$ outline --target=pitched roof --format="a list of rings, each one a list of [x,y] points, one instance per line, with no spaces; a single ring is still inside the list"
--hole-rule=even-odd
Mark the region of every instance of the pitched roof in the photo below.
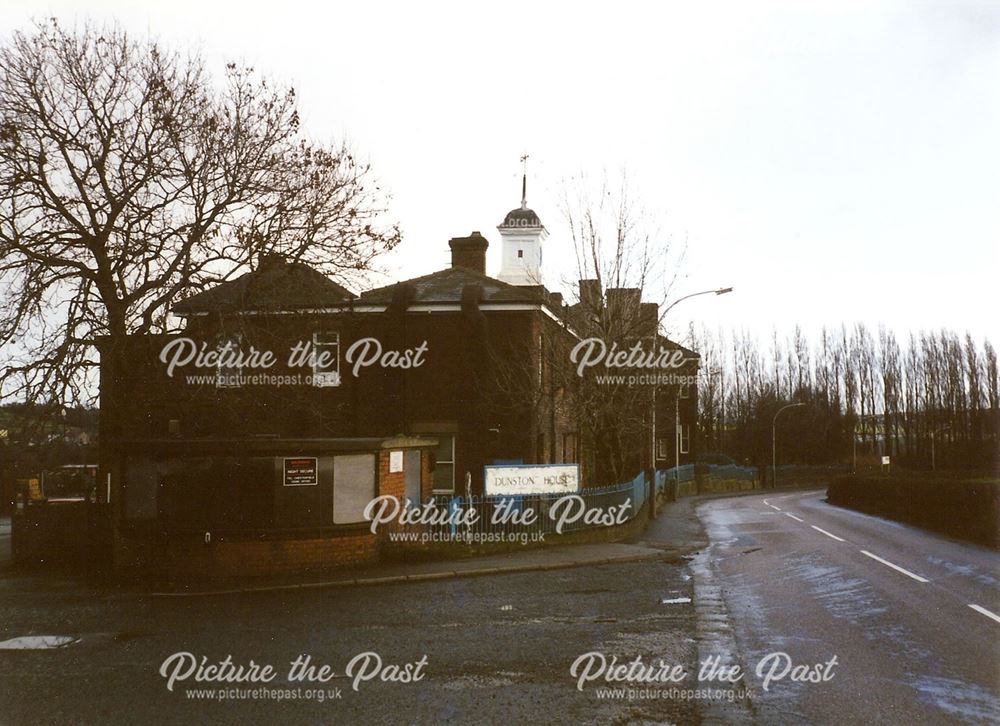
[[[490,277],[464,267],[452,267],[426,275],[364,292],[359,296],[359,302],[371,304],[388,304],[392,302],[396,285],[408,285],[413,289],[413,296],[409,304],[446,303],[461,303],[463,291],[467,285],[478,285],[483,289],[482,303],[528,303],[539,304],[545,300],[540,286],[515,286]]]
[[[173,312],[181,315],[208,312],[228,312],[244,310],[292,310],[335,306],[355,298],[355,294],[330,279],[322,273],[303,263],[287,261],[277,256],[265,258],[257,269],[192,296],[173,306]]]

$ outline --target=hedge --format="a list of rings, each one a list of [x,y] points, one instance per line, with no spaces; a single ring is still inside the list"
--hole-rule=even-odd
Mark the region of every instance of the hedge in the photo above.
[[[897,475],[892,477],[869,477],[853,476],[835,478],[828,487],[827,499],[829,503],[883,516],[941,532],[959,538],[994,547],[1000,546],[1000,483],[992,481],[918,477]]]

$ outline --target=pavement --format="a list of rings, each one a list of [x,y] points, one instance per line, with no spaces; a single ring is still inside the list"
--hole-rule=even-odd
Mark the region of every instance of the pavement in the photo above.
[[[673,560],[672,554],[658,547],[638,544],[614,543],[600,543],[545,547],[502,554],[443,560],[432,560],[408,563],[383,563],[360,570],[348,570],[320,575],[299,575],[288,577],[258,579],[249,584],[226,586],[217,584],[189,583],[176,590],[155,592],[151,596],[169,598],[336,587],[352,587],[541,571],[590,566],[639,562],[651,560]]]
[[[576,544],[525,549],[501,554],[442,560],[432,560],[404,563],[382,563],[364,568],[316,575],[297,575],[256,579],[251,583],[187,583],[172,590],[151,593],[156,597],[171,598],[331,587],[364,586],[482,576],[656,560],[676,563],[682,557],[703,549],[708,543],[696,511],[697,506],[703,501],[728,495],[717,494],[685,498],[659,506],[656,519],[651,521],[646,529],[621,543]]]

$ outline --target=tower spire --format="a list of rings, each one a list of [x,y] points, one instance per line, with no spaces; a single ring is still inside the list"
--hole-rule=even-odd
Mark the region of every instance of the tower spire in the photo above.
[[[522,188],[522,192],[521,209],[527,209],[526,196],[526,163],[529,157],[528,153],[524,153],[520,159],[523,165]]]

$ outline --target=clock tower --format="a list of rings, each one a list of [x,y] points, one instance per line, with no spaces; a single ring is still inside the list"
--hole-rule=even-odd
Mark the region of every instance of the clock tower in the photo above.
[[[520,206],[508,212],[503,221],[497,228],[502,238],[502,256],[501,269],[498,277],[501,281],[520,286],[541,285],[542,245],[548,234],[536,213],[527,206],[526,197],[526,170],[522,178],[522,198]],[[526,161],[528,155],[524,155],[522,162]]]

